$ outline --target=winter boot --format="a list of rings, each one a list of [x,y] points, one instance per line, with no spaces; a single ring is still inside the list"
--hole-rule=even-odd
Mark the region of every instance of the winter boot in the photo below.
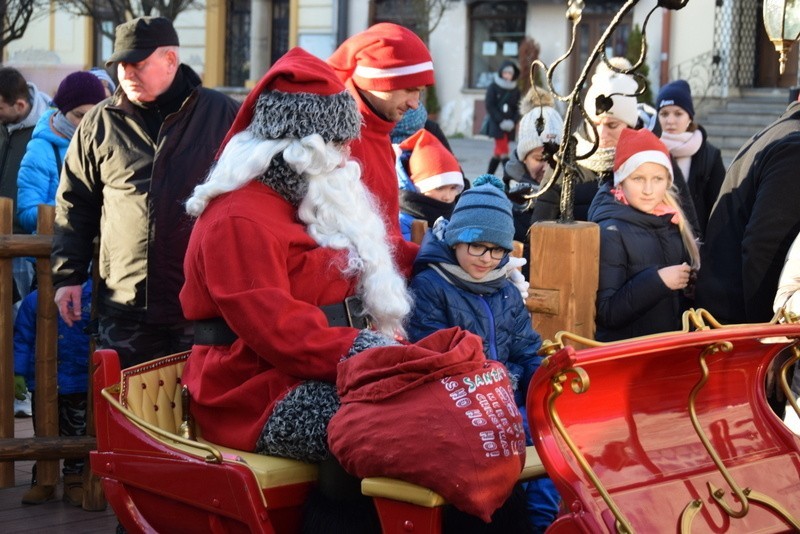
[[[492,157],[490,160],[488,167],[487,173],[490,174],[494,174],[496,170],[500,163],[500,158],[496,157]]]
[[[55,499],[55,486],[51,485],[43,485],[35,484],[27,491],[26,491],[21,500],[22,504],[34,505],[38,505]]]
[[[82,474],[69,474],[64,476],[63,501],[68,504],[77,507],[81,507],[83,500],[83,478]]]

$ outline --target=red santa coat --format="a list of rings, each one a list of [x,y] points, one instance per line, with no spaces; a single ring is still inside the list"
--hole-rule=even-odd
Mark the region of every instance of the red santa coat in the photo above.
[[[368,189],[378,200],[398,269],[406,278],[410,277],[413,263],[419,249],[418,245],[405,240],[402,235],[399,222],[399,189],[395,164],[395,155],[389,135],[396,123],[384,120],[375,114],[363,100],[354,86],[352,80],[345,80],[345,85],[354,97],[364,120],[361,130],[361,136],[350,144],[351,157],[359,162],[362,168],[362,181]]]
[[[184,263],[186,281],[179,297],[187,320],[196,320],[222,317],[239,337],[231,346],[194,345],[181,381],[189,387],[193,400],[192,412],[206,440],[243,450],[252,450],[276,402],[303,380],[316,380],[335,383],[337,364],[351,347],[359,330],[348,327],[330,327],[320,306],[338,303],[354,293],[356,280],[343,278],[339,268],[346,260],[346,252],[320,247],[306,232],[306,227],[297,221],[295,208],[267,186],[255,181],[242,188],[212,200],[193,228]]]

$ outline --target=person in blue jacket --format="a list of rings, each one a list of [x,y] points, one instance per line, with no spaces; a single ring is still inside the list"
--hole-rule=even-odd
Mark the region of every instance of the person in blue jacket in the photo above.
[[[37,122],[23,157],[17,177],[18,192],[17,203],[17,217],[22,228],[29,233],[36,232],[38,204],[54,205],[61,168],[67,148],[74,133],[83,116],[96,104],[106,98],[105,88],[97,76],[89,72],[80,71],[71,73],[62,80],[53,99],[56,108],[46,111]]]
[[[92,286],[88,280],[82,287],[82,319],[70,327],[59,317],[58,323],[57,371],[59,434],[63,436],[84,436],[86,432],[86,420],[89,354],[89,335],[83,331],[89,323]],[[14,326],[14,374],[23,378],[30,391],[36,391],[35,370],[36,324],[38,290],[34,290],[23,299],[17,314]],[[74,506],[82,506],[84,459],[64,459],[63,471],[64,479],[63,501]],[[55,498],[55,486],[38,484],[34,465],[31,488],[23,495],[22,504],[41,504]],[[35,401],[32,405],[34,422],[37,418]]]
[[[528,445],[532,444],[525,408],[527,387],[542,358],[536,353],[541,345],[541,337],[533,328],[520,291],[509,278],[509,254],[513,247],[514,227],[510,202],[505,195],[502,180],[491,175],[483,175],[475,180],[472,188],[464,192],[457,202],[450,220],[439,219],[426,235],[414,265],[411,286],[415,304],[409,320],[408,339],[415,342],[438,330],[457,326],[481,336],[486,357],[501,362],[507,367],[515,393],[515,400],[523,415]],[[529,514],[535,531],[543,532],[556,517],[560,497],[549,478],[527,482],[526,490]]]

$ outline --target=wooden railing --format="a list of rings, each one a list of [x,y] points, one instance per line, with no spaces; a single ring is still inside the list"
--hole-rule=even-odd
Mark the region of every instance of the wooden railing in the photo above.
[[[85,457],[95,446],[92,399],[88,392],[87,421],[87,437],[60,437],[58,418],[57,359],[57,310],[54,300],[55,292],[52,281],[50,256],[52,248],[54,210],[52,206],[39,205],[37,235],[12,234],[13,220],[13,202],[7,198],[0,198],[0,487],[14,487],[14,461],[34,459],[37,463],[37,482],[43,485],[57,485],[59,478],[59,459]],[[14,436],[14,380],[12,303],[13,293],[13,275],[12,260],[18,257],[35,257],[38,289],[38,302],[36,322],[35,391],[36,417],[35,438],[18,438]],[[99,510],[106,506],[98,480],[91,476],[87,459],[84,475],[84,510]],[[92,392],[88,383],[87,391]]]

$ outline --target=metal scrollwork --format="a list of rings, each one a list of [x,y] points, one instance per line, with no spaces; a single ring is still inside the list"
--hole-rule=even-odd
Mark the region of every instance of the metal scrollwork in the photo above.
[[[562,188],[560,201],[561,215],[559,223],[573,223],[574,187],[578,171],[576,162],[590,157],[599,148],[599,138],[596,127],[589,118],[581,100],[581,92],[589,75],[589,71],[599,57],[611,71],[631,75],[639,84],[637,92],[629,96],[638,96],[644,93],[646,85],[644,76],[636,72],[644,62],[647,49],[646,29],[650,18],[655,10],[661,8],[675,10],[685,7],[689,0],[660,0],[647,14],[642,24],[642,45],[639,58],[629,69],[619,68],[610,63],[605,51],[609,40],[627,14],[638,4],[640,0],[627,0],[617,13],[601,36],[585,63],[575,84],[569,94],[560,94],[554,89],[553,78],[555,69],[575,52],[576,37],[584,5],[584,0],[568,0],[567,17],[571,24],[571,33],[569,49],[549,66],[537,58],[530,67],[530,84],[535,85],[537,69],[545,73],[546,88],[553,96],[555,100],[567,103],[561,144],[554,156],[555,166],[554,171],[545,184],[536,192],[526,196],[530,201],[540,196],[561,178]],[[572,134],[581,118],[590,125],[592,131],[593,145],[586,154],[577,154],[574,139]],[[600,95],[607,99],[613,95]]]

